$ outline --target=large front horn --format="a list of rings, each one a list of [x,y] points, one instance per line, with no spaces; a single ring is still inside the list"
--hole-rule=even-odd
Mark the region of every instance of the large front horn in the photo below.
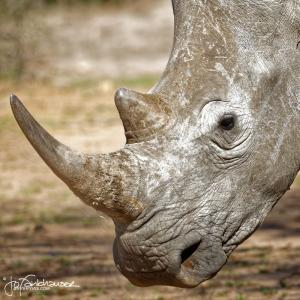
[[[134,161],[125,150],[105,155],[89,155],[80,153],[73,150],[61,143],[53,137],[35,120],[16,96],[12,95],[10,99],[12,110],[16,119],[24,134],[41,157],[58,177],[65,182],[74,193],[88,205],[96,209],[104,212],[112,218],[127,222],[136,218],[142,212],[142,206],[134,196],[134,188],[129,185],[128,179],[125,186],[124,179],[134,176],[136,170],[134,170]]]

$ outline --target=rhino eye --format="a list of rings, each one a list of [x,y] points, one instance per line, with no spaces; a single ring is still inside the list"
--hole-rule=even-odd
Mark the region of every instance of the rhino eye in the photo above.
[[[228,131],[229,130],[233,129],[235,125],[235,117],[232,115],[224,115],[219,122],[219,126],[223,129]]]

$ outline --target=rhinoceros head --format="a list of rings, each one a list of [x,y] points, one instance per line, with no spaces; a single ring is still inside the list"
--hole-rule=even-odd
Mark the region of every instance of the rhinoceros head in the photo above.
[[[146,94],[120,89],[116,92],[115,101],[124,125],[127,143],[121,151],[105,155],[88,155],[77,152],[60,143],[46,132],[31,116],[16,96],[11,96],[11,105],[17,121],[32,145],[57,176],[61,178],[78,197],[97,210],[103,211],[114,220],[116,227],[116,236],[113,253],[117,267],[130,281],[139,286],[147,286],[157,284],[184,287],[193,287],[215,275],[223,266],[234,249],[255,231],[268,213],[289,187],[299,169],[300,157],[299,149],[300,83],[300,41],[299,0],[185,0],[173,0],[175,23],[174,45],[167,67],[160,81]]]

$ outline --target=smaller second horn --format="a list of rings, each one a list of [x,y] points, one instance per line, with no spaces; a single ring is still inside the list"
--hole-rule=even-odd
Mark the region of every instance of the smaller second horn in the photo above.
[[[128,144],[145,141],[150,139],[162,129],[168,122],[170,110],[166,103],[164,103],[158,95],[138,93],[127,89],[121,88],[116,93],[115,98],[115,102],[119,112],[121,119],[123,123]]]

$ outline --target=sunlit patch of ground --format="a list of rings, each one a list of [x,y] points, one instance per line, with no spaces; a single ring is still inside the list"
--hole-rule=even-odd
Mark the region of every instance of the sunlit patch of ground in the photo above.
[[[141,78],[116,82],[96,80],[74,82],[66,86],[55,87],[43,82],[16,83],[0,81],[0,283],[0,299],[12,299],[5,296],[2,288],[5,283],[1,278],[12,276],[16,278],[32,274],[42,278],[58,281],[75,281],[81,288],[66,290],[53,289],[49,291],[24,293],[21,299],[150,299],[161,300],[165,299],[244,300],[300,300],[300,192],[295,185],[275,209],[262,228],[234,253],[226,266],[215,278],[192,290],[163,287],[155,287],[143,289],[132,286],[125,278],[120,275],[114,265],[111,251],[114,234],[113,224],[108,218],[83,205],[49,170],[33,150],[22,134],[12,116],[8,101],[8,95],[12,92],[16,93],[41,123],[53,134],[61,140],[79,150],[90,152],[112,151],[122,147],[125,141],[121,124],[117,111],[114,106],[113,96],[116,86],[128,86],[144,92],[153,83],[155,78]]]

